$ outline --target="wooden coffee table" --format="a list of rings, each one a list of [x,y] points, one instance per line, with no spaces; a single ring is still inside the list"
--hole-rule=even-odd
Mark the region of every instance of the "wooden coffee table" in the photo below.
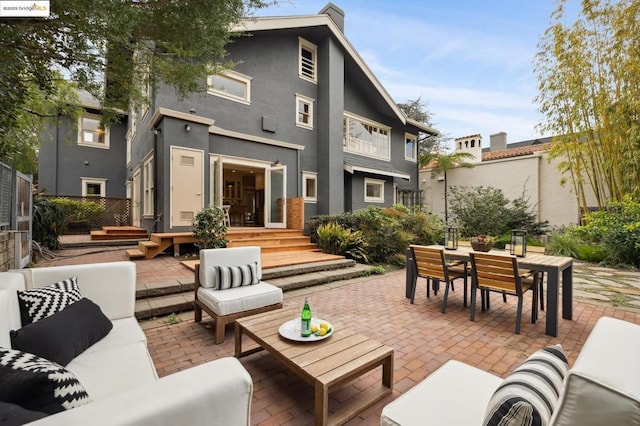
[[[269,352],[298,376],[314,387],[315,396],[314,411],[316,425],[334,425],[342,424],[354,417],[374,403],[392,392],[393,382],[393,349],[366,336],[337,326],[330,337],[316,342],[299,342],[287,340],[279,335],[278,328],[285,322],[293,319],[295,314],[300,310],[282,309],[237,319],[235,325],[235,356],[239,358],[264,349]],[[350,400],[329,418],[328,395],[335,387],[349,382],[378,367],[382,365],[382,379],[381,384],[368,389]],[[246,351],[242,351],[242,340],[244,334],[256,342],[260,346]]]

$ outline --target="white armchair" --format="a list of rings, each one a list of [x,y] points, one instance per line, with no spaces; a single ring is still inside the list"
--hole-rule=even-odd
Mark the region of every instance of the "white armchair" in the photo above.
[[[215,321],[215,344],[224,342],[225,326],[239,318],[275,309],[281,308],[283,299],[282,289],[261,280],[261,247],[238,247],[221,249],[205,249],[200,251],[200,264],[195,267],[195,279],[194,320],[199,323],[202,318],[202,311],[207,312]]]

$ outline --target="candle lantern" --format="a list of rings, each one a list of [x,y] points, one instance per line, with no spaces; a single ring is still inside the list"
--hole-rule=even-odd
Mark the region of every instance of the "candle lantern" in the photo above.
[[[510,254],[515,256],[522,257],[526,256],[526,249],[527,235],[525,230],[512,230],[511,235],[511,239]]]
[[[445,248],[451,250],[456,250],[458,247],[458,233],[457,228],[453,227],[447,227],[445,230]]]

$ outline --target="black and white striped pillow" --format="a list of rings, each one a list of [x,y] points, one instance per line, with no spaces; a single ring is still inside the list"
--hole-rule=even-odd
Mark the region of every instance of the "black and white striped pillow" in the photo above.
[[[488,404],[483,424],[487,426],[513,426],[517,425],[528,426],[543,426],[547,425],[556,406],[568,371],[568,361],[560,344],[542,349],[532,355],[507,377],[494,393]]]
[[[56,363],[26,352],[4,348],[0,348],[0,400],[18,405],[26,409],[52,414],[77,407],[91,402],[91,399],[82,385],[77,379],[73,373]]]
[[[22,326],[32,323],[52,315],[62,310],[66,307],[78,301],[82,298],[77,282],[77,277],[72,277],[65,280],[57,282],[45,287],[31,289],[17,292],[21,315]]]
[[[213,288],[217,290],[221,290],[256,284],[259,282],[257,271],[257,261],[249,264],[237,266],[215,266],[213,269]]]

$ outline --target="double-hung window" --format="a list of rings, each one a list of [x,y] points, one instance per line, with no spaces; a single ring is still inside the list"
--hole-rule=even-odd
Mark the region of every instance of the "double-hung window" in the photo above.
[[[101,116],[96,114],[84,113],[79,117],[78,130],[78,145],[82,145],[108,149],[110,144],[108,128],[105,128],[101,123]]]
[[[411,161],[417,161],[417,136],[409,133],[405,133],[405,159]]]
[[[297,126],[309,129],[313,129],[313,108],[314,100],[310,98],[297,94],[296,95],[296,124]]]
[[[310,42],[302,38],[299,38],[299,77],[317,84],[317,46]]]
[[[245,75],[235,71],[227,70],[218,74],[210,75],[207,79],[208,93],[217,96],[221,97],[245,104],[250,104],[251,100],[251,77]]]
[[[390,128],[378,123],[361,118],[351,114],[345,114],[343,121],[343,140],[344,150],[348,152],[385,160],[390,160]]]

